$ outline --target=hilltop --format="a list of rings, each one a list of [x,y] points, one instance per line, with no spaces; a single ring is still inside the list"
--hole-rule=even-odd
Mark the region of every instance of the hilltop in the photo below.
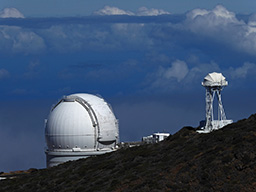
[[[221,191],[225,192],[236,191],[256,191],[256,115],[252,115],[247,119],[241,120],[209,134],[198,134],[193,127],[185,127],[162,142],[155,144],[151,144],[128,148],[123,148],[115,152],[99,156],[66,163],[49,169],[35,170],[14,179],[4,180],[0,181],[0,191],[29,191],[33,192],[54,191],[68,192],[73,191],[112,191],[116,192],[131,191],[185,191],[206,192]]]

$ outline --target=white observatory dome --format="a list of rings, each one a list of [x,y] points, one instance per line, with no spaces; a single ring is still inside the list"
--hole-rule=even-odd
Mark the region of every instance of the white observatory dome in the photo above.
[[[52,109],[46,122],[45,131],[45,136],[48,149],[46,150],[47,160],[47,166],[51,167],[69,160],[74,160],[87,157],[93,155],[101,154],[115,150],[116,146],[119,141],[119,137],[118,122],[109,104],[104,101],[105,100],[95,95],[87,94],[73,94],[62,98]]]
[[[219,73],[213,72],[214,73],[210,73],[206,76],[205,77],[203,82],[202,83],[203,86],[208,87],[223,86],[227,86],[228,84],[228,83],[225,78],[222,74],[223,73]]]

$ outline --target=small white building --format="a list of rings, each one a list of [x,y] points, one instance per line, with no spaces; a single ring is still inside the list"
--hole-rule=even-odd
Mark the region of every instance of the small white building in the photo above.
[[[169,136],[171,135],[168,133],[154,133],[153,135],[147,136],[142,138],[142,142],[144,142],[148,144],[151,143],[157,143],[164,140],[165,139]]]

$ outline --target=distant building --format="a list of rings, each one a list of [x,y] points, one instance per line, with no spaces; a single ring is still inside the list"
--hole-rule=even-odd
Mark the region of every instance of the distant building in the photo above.
[[[171,135],[168,133],[155,133],[152,135],[150,135],[142,138],[142,142],[149,144],[152,143],[157,143],[164,140],[165,139],[169,136]]]

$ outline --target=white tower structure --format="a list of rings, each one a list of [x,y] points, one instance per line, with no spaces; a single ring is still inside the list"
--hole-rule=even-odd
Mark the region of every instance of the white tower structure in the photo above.
[[[79,159],[102,154],[116,150],[119,139],[119,133],[118,122],[109,104],[104,101],[105,100],[95,95],[87,94],[72,94],[74,95],[65,96],[53,107],[45,123],[45,135],[47,146],[47,148],[45,152],[47,157],[47,167],[51,167],[67,161]]]
[[[222,73],[218,73],[214,72],[213,73],[209,73],[204,79],[202,83],[206,90],[206,113],[205,126],[200,130],[198,130],[198,132],[203,133],[208,133],[214,130],[220,129],[221,128],[228,124],[232,123],[234,121],[230,120],[227,120],[226,117],[223,106],[221,98],[221,92],[224,87],[228,85],[228,83]],[[214,120],[214,107],[213,107],[215,95],[216,95],[218,103],[218,108],[217,110],[218,116],[217,120]]]

